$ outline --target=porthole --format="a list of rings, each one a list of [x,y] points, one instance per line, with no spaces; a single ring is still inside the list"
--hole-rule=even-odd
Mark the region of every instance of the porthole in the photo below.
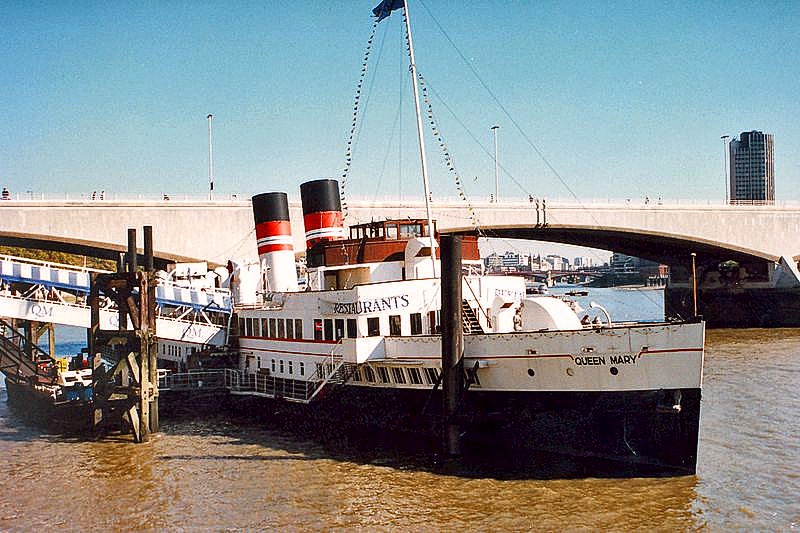
[[[610,369],[610,373],[615,376],[619,373],[619,370],[615,367],[612,366]]]
[[[535,376],[535,372],[534,369],[530,369],[530,367],[527,371],[528,375],[532,377]]]

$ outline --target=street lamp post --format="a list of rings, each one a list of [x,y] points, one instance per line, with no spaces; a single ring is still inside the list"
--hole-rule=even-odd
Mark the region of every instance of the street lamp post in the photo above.
[[[721,136],[721,138],[723,140],[724,150],[724,160],[723,167],[725,183],[725,205],[729,204],[729,179],[730,179],[728,166],[729,156],[728,141],[731,136],[725,135]]]
[[[494,200],[495,202],[499,201],[499,173],[498,150],[498,141],[497,130],[499,129],[499,125],[495,125],[490,128],[493,133],[494,137],[494,150],[495,172],[495,185]]]
[[[213,171],[213,159],[212,136],[212,121],[213,117],[212,113],[207,115],[208,125],[208,154],[209,176],[209,192],[208,199],[211,200],[213,199],[214,184]]]

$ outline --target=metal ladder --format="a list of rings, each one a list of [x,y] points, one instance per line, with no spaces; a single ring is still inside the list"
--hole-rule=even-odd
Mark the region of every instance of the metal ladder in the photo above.
[[[462,300],[462,329],[465,334],[478,333],[483,331],[482,328],[473,308],[469,306],[467,300]]]

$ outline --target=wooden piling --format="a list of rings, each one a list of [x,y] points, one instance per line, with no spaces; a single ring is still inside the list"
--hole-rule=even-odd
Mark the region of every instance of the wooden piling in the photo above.
[[[136,230],[128,229],[127,272],[119,272],[112,274],[100,274],[92,273],[89,299],[91,310],[91,328],[89,332],[89,348],[93,371],[94,421],[95,432],[102,424],[113,424],[124,420],[133,434],[135,443],[148,441],[150,433],[158,430],[157,375],[156,363],[157,353],[155,303],[155,275],[152,269],[152,254],[144,262],[151,270],[138,271],[136,253]],[[115,302],[119,310],[120,318],[118,327],[114,330],[101,330],[100,325],[100,299],[101,295]],[[110,371],[105,371],[99,358],[103,352],[115,354],[116,363]],[[152,232],[145,230],[146,239],[152,239]],[[152,240],[145,246],[152,251]],[[132,331],[127,329],[127,323],[132,327]]]
[[[441,360],[443,376],[443,442],[446,455],[457,456],[461,454],[461,429],[458,419],[464,388],[462,309],[462,239],[460,235],[442,235],[440,238],[441,276]]]

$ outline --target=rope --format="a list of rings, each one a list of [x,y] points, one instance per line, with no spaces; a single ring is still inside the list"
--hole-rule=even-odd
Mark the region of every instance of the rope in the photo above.
[[[425,80],[421,73],[418,73],[420,84],[428,118],[433,134],[436,138],[442,153],[448,171],[453,177],[458,194],[461,199],[466,205],[468,211],[471,224],[476,230],[479,236],[485,236],[481,228],[476,214],[466,194],[461,178],[455,167],[455,165],[435,119],[431,102]]]
[[[378,23],[377,20],[374,20],[362,62],[362,67],[355,93],[351,127],[346,145],[345,156],[345,165],[341,174],[340,185],[340,198],[342,206],[343,219],[346,219],[349,211],[347,202],[346,191],[347,180],[352,164],[352,160],[354,139],[358,121],[358,117],[360,105],[360,98],[367,72],[367,66]]]

